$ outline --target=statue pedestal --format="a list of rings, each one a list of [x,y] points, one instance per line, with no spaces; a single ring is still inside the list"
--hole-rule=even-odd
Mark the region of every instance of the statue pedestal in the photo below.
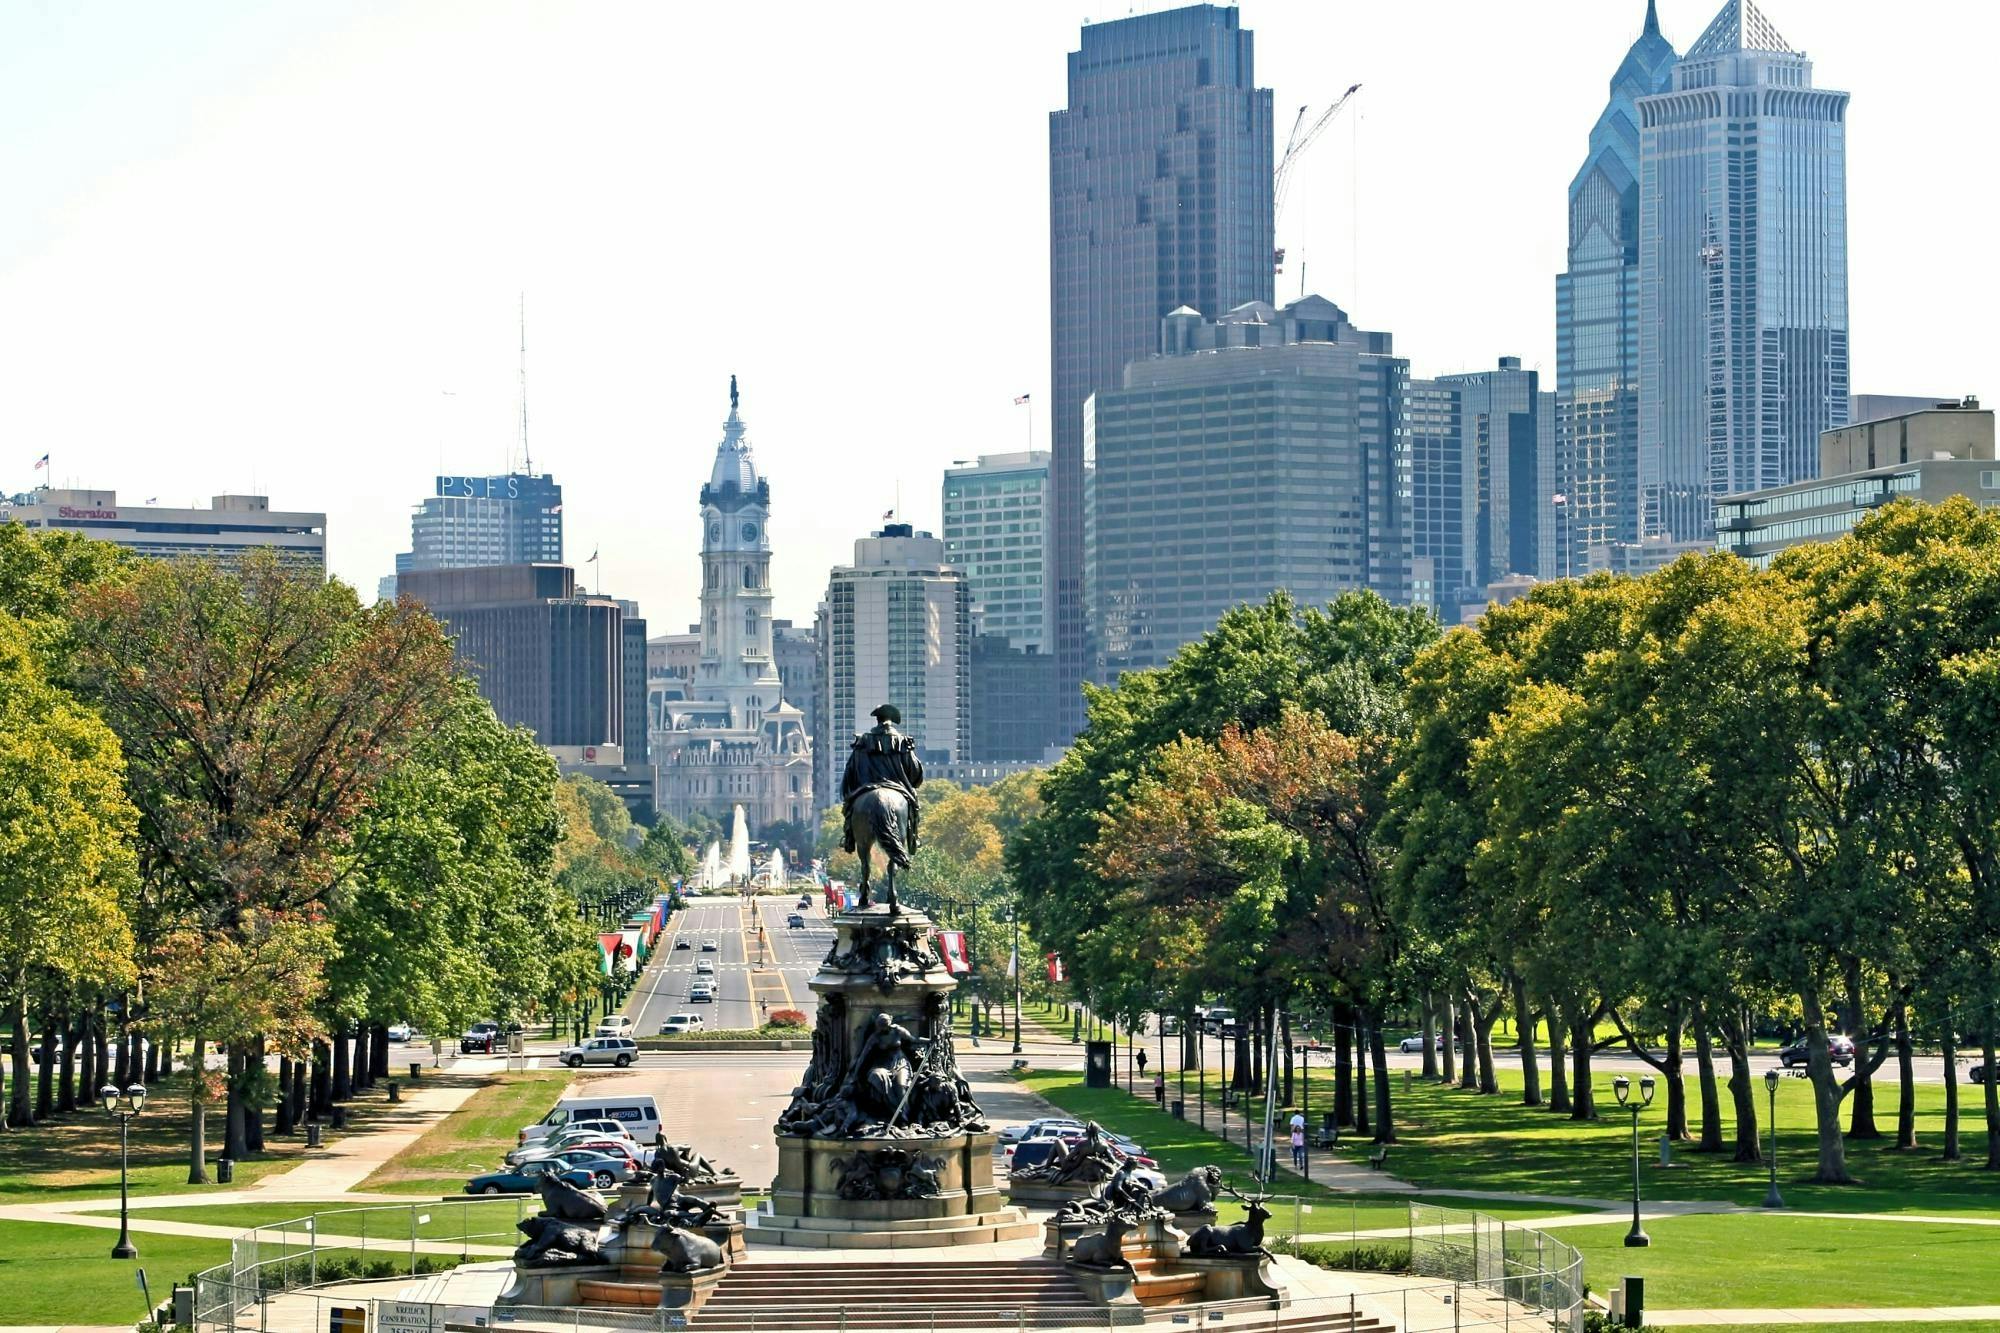
[[[678,1191],[683,1195],[698,1198],[724,1209],[740,1209],[742,1202],[742,1187],[739,1178],[729,1174],[704,1182],[683,1184]],[[646,1204],[648,1200],[650,1181],[645,1178],[622,1183],[619,1189],[613,1209],[614,1213],[627,1213]]]
[[[1162,1218],[1140,1222],[1122,1241],[1123,1265],[1094,1265],[1075,1262],[1070,1250],[1079,1234],[1104,1234],[1104,1223],[1047,1223],[1045,1252],[1062,1260],[1066,1270],[1095,1304],[1111,1308],[1154,1308],[1215,1301],[1262,1301],[1269,1308],[1282,1308],[1290,1304],[1286,1286],[1265,1253],[1199,1257],[1186,1253],[1187,1236]]]
[[[878,905],[832,915],[836,939],[809,985],[819,998],[811,1064],[777,1126],[778,1167],[769,1202],[749,1218],[749,1241],[799,1246],[892,1248],[984,1243],[1034,1234],[1023,1212],[1007,1206],[994,1180],[992,1135],[956,1068],[946,999],[956,984],[933,944],[931,921],[921,912]]]
[[[662,1273],[658,1275],[658,1308],[676,1311],[686,1315],[692,1315],[699,1310],[727,1274],[729,1267],[727,1263],[693,1273]]]
[[[708,1239],[715,1242],[722,1251],[727,1263],[743,1257],[746,1252],[745,1225],[738,1214],[719,1215],[710,1225],[700,1229]],[[652,1242],[659,1229],[649,1222],[634,1220],[625,1223],[623,1257],[628,1262],[639,1262],[651,1253]],[[657,1266],[659,1257],[652,1255],[652,1262]]]
[[[1163,1218],[1152,1218],[1141,1222],[1126,1236],[1122,1248],[1128,1258],[1172,1260],[1183,1254],[1187,1236]],[[1077,1220],[1059,1222],[1051,1217],[1044,1224],[1044,1256],[1068,1263],[1071,1245],[1079,1235],[1104,1233],[1105,1221]]]
[[[1026,1207],[1060,1209],[1065,1204],[1091,1197],[1097,1188],[1097,1184],[1054,1184],[1018,1181],[1010,1178],[1006,1188],[1008,1202]]]

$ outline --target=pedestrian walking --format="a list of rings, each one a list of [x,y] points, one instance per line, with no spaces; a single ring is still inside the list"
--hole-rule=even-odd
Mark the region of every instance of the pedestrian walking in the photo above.
[[[1164,1108],[1166,1100],[1166,1081],[1163,1071],[1156,1071],[1154,1078],[1153,1091],[1157,1106]]]
[[[1291,1153],[1294,1168],[1302,1173],[1306,1170],[1307,1157],[1306,1138],[1306,1120],[1302,1112],[1295,1112],[1289,1121]]]

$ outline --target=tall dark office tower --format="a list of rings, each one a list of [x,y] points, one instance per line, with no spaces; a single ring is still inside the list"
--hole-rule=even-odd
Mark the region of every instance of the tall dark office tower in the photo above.
[[[1050,115],[1053,568],[1057,686],[1062,695],[1067,735],[1080,728],[1086,659],[1084,512],[1084,409],[1091,394],[1119,386],[1125,366],[1156,351],[1163,316],[1184,305],[1215,318],[1249,300],[1273,300],[1273,94],[1254,84],[1253,39],[1232,7],[1200,5],[1087,26],[1068,62],[1068,106]]]
[[[1700,541],[1713,535],[1714,501],[1725,496],[1816,478],[1820,432],[1847,424],[1850,394],[1845,169],[1846,93],[1813,88],[1811,60],[1788,44],[1752,0],[1729,0],[1674,70],[1671,90],[1640,100],[1640,481],[1646,535]]]
[[[1660,32],[1654,7],[1649,0],[1643,29],[1612,77],[1609,99],[1591,132],[1588,155],[1568,188],[1568,269],[1557,277],[1557,363],[1556,452],[1552,489],[1536,498],[1549,520],[1536,571],[1545,579],[1583,573],[1586,551],[1594,545],[1636,542],[1640,537],[1639,453],[1639,99],[1667,89],[1677,55]]]

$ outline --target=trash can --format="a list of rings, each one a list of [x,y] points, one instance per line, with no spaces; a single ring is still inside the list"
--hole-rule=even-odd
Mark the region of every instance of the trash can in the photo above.
[[[306,1130],[306,1147],[311,1148],[319,1148],[323,1146],[323,1127],[317,1120],[307,1123]]]
[[[1174,1099],[1171,1104],[1171,1112],[1174,1119],[1181,1120],[1185,1120],[1185,1102],[1181,1099]]]
[[[226,1156],[217,1161],[217,1183],[226,1185],[233,1183],[234,1161]]]
[[[408,1063],[409,1076],[410,1080],[414,1082],[420,1079],[422,1066],[420,1061],[413,1061]]]
[[[1093,1040],[1086,1043],[1086,1088],[1109,1088],[1113,1086],[1113,1055],[1112,1044],[1106,1040]]]
[[[387,1098],[390,1103],[397,1103],[401,1101],[400,1093],[401,1085],[397,1080],[389,1080],[387,1084]]]
[[[331,1108],[329,1118],[331,1127],[336,1130],[344,1130],[346,1126],[347,1116],[346,1108],[341,1105],[336,1105]]]

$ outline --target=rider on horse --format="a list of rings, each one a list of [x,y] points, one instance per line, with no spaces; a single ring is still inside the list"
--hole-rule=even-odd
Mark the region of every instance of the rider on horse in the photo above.
[[[898,729],[901,718],[898,708],[885,704],[871,711],[878,725],[855,737],[842,780],[843,821],[845,832],[844,850],[852,853],[857,849],[851,814],[855,800],[868,790],[891,789],[904,797],[908,806],[908,844],[902,848],[884,847],[893,864],[899,860],[905,867],[917,844],[918,803],[914,789],[923,783],[923,769],[912,738]]]

